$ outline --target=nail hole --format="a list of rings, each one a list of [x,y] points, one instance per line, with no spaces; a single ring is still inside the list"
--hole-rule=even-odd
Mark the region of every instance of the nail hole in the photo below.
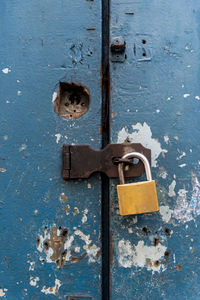
[[[161,264],[160,263],[158,260],[154,262],[154,266],[157,267]]]
[[[170,236],[171,232],[172,231],[168,228],[165,228],[164,231],[167,236]]]
[[[165,251],[164,255],[165,257],[169,257],[170,253],[170,251]]]
[[[150,232],[150,231],[147,227],[143,227],[142,230],[145,234],[149,234]]]
[[[154,238],[153,245],[156,246],[159,244],[160,240],[158,238]]]

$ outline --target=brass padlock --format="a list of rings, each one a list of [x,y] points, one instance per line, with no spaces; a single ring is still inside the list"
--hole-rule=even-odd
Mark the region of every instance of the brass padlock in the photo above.
[[[157,196],[155,180],[152,180],[151,170],[149,162],[147,158],[142,154],[138,152],[132,152],[123,156],[122,159],[138,158],[144,163],[145,170],[147,181],[125,184],[124,177],[124,173],[123,169],[124,163],[120,163],[118,166],[119,177],[120,181],[120,185],[117,185],[117,189],[119,204],[120,215],[124,215],[141,214],[146,213],[155,212],[159,211],[158,201]]]

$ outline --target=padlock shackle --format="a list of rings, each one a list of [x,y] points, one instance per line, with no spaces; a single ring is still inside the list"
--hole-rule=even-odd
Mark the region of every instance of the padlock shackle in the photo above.
[[[152,179],[151,170],[149,162],[147,158],[142,154],[138,152],[131,152],[126,154],[121,158],[124,159],[133,158],[137,158],[141,160],[143,162],[145,169],[145,170],[147,181],[151,181]],[[124,169],[123,171],[124,165],[124,163],[119,163],[118,167],[118,171],[119,175],[120,184],[125,184],[124,173]]]

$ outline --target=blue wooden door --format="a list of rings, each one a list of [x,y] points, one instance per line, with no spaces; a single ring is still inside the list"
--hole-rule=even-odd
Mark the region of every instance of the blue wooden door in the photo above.
[[[3,0],[1,4],[0,33],[1,38],[0,57],[0,98],[1,102],[0,169],[1,184],[0,213],[0,298],[9,300],[28,299],[121,299],[198,299],[200,295],[200,275],[199,255],[200,245],[198,236],[200,207],[199,148],[200,75],[198,67],[200,30],[200,6],[197,1],[146,1],[128,2],[123,0],[83,1],[16,1],[12,2]],[[64,182],[61,175],[61,154],[62,144],[89,144],[96,150],[109,143],[118,143],[137,142],[152,150],[152,174],[157,183],[160,213],[123,217],[119,215],[116,187],[118,182],[96,174],[87,180],[76,180]],[[75,109],[67,117],[57,106],[62,82],[85,87],[90,96],[89,110],[78,119]],[[113,59],[113,53],[109,53],[110,41],[120,36],[126,43],[126,50],[120,59]]]
[[[129,1],[117,0],[111,2],[111,37],[122,36],[126,43],[126,52],[127,58],[124,63],[111,63],[111,70],[112,89],[111,94],[111,112],[112,124],[111,143],[121,143],[125,141],[138,142],[152,150],[152,174],[157,183],[157,189],[160,206],[160,213],[123,217],[119,215],[115,183],[111,188],[111,207],[112,211],[111,228],[113,259],[111,266],[111,287],[112,299],[200,299],[200,241],[199,237],[200,191],[199,147],[200,133],[200,89],[199,56],[200,34],[200,6],[198,1]]]
[[[0,34],[1,38],[0,57],[1,142],[0,147],[0,174],[1,178],[0,221],[0,298],[16,300],[27,299],[75,299],[79,296],[84,296],[84,299],[101,299],[101,195],[101,182],[98,174],[89,180],[64,182],[61,175],[61,158],[62,144],[89,144],[98,150],[101,146],[101,91],[100,87],[101,43],[101,3],[97,1],[77,1],[73,2],[69,1],[3,1],[0,5]],[[54,110],[54,102],[58,88],[59,82],[69,82],[80,83],[88,89],[91,97],[90,110],[79,119],[66,119],[58,115]]]

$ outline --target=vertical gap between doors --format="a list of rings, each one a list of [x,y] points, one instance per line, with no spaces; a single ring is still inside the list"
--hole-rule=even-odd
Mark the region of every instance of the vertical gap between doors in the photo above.
[[[102,148],[103,148],[110,143],[110,111],[109,113],[110,105],[110,81],[109,58],[109,47],[110,17],[110,0],[102,0],[102,125]],[[109,179],[104,173],[101,176],[102,189],[101,187],[102,195],[102,300],[108,300],[110,297],[110,250],[109,252],[110,244],[110,239],[109,206]]]

